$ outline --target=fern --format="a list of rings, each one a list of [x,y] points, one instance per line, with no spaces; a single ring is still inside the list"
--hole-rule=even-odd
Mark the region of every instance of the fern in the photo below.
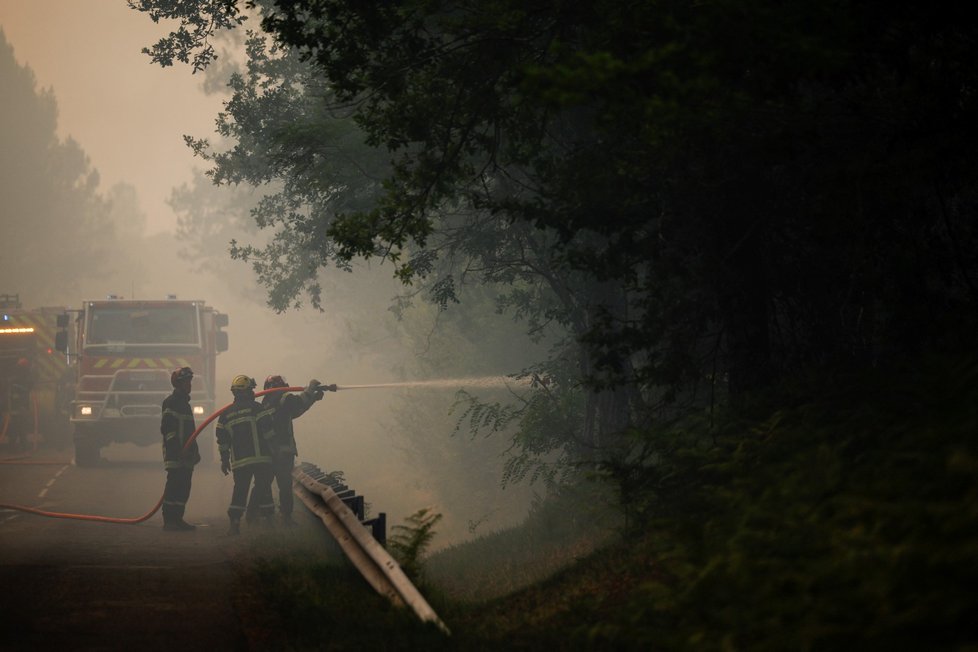
[[[387,541],[389,551],[399,564],[404,572],[411,580],[416,582],[421,579],[422,569],[421,561],[435,535],[434,527],[444,516],[440,513],[435,513],[429,508],[422,508],[406,519],[406,525],[397,525],[392,528],[392,532]]]

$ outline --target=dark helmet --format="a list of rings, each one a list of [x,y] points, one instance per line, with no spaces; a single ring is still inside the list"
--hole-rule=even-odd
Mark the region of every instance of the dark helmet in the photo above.
[[[279,387],[288,387],[288,384],[284,378],[280,375],[271,375],[266,378],[264,382],[263,389],[267,390],[267,389]]]
[[[185,380],[191,380],[195,374],[190,367],[182,367],[172,372],[171,377],[171,385],[176,387]]]

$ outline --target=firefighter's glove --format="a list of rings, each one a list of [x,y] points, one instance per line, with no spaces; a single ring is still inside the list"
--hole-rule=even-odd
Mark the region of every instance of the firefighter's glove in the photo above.
[[[305,391],[310,400],[315,401],[321,400],[323,396],[322,382],[312,378],[306,388]]]
[[[230,472],[231,466],[229,458],[222,456],[221,465],[221,469],[222,473],[226,476]]]

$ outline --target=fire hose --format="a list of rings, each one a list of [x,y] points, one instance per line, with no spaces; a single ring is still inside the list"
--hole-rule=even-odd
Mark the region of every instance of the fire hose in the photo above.
[[[141,516],[132,518],[124,518],[95,515],[55,512],[19,505],[0,503],[0,508],[14,510],[46,517],[118,524],[137,524],[145,521],[152,517],[161,507],[163,500],[163,495],[148,512]],[[205,421],[195,429],[184,445],[184,452],[194,442],[202,430],[227,410],[232,407],[234,403],[229,403],[209,416]],[[305,387],[278,387],[254,393],[256,397],[277,392],[292,392],[303,391]],[[325,391],[337,391],[337,385],[322,385],[321,388]]]

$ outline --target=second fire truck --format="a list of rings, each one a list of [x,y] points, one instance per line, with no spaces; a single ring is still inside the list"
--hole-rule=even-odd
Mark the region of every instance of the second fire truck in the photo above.
[[[59,447],[66,443],[70,434],[69,419],[70,402],[73,391],[73,375],[67,357],[56,349],[55,341],[60,330],[67,326],[63,307],[23,308],[18,294],[0,294],[0,446],[13,443],[23,449],[36,447],[40,444]]]

